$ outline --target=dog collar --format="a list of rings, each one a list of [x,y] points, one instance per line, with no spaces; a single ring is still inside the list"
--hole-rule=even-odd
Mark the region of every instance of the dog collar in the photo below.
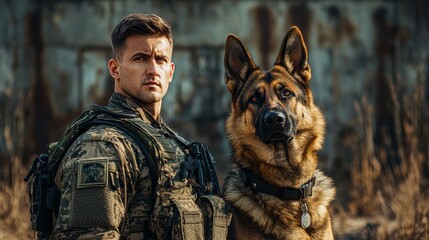
[[[262,193],[268,194],[274,196],[283,200],[303,200],[311,196],[312,196],[312,189],[315,184],[315,176],[311,178],[308,182],[304,183],[300,188],[289,188],[291,187],[279,188],[275,187],[265,182],[259,178],[250,173],[249,171],[244,169],[240,169],[240,175],[244,182],[245,186],[249,187],[252,191]]]

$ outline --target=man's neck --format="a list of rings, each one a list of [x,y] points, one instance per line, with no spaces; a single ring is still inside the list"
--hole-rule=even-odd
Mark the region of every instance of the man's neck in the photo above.
[[[139,104],[139,105],[151,114],[156,121],[160,121],[161,106],[161,102],[156,102],[158,103],[146,104]]]
[[[151,114],[153,118],[154,119],[159,122],[161,119],[160,115],[161,113],[162,100],[157,102],[151,103],[146,103],[142,102],[137,99],[133,98],[130,96],[126,94],[116,91],[116,93],[117,93],[132,101],[134,106],[135,107],[139,106],[138,107],[142,108],[147,112]]]

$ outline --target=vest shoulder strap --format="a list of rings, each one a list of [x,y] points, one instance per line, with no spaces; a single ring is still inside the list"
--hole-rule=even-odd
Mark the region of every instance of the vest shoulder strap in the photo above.
[[[48,165],[50,175],[50,179],[54,179],[64,155],[75,140],[92,126],[105,125],[114,127],[122,131],[134,140],[146,157],[152,182],[152,195],[155,194],[157,180],[159,176],[158,171],[157,159],[159,158],[159,150],[153,142],[154,141],[150,135],[140,127],[127,120],[128,119],[136,118],[137,114],[130,112],[112,111],[110,108],[93,105],[92,110],[88,110],[82,113],[67,129],[58,142],[54,145],[49,154]]]

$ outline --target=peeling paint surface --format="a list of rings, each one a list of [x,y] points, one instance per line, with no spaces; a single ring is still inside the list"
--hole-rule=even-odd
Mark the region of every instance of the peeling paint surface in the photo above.
[[[229,110],[229,94],[224,86],[223,59],[223,47],[227,34],[232,33],[240,37],[247,46],[257,64],[267,69],[272,66],[285,33],[293,25],[300,27],[308,46],[312,75],[311,86],[313,90],[316,104],[320,106],[327,120],[327,134],[324,148],[320,155],[321,165],[329,169],[337,158],[347,158],[347,149],[343,148],[345,139],[353,132],[353,122],[355,115],[354,103],[361,101],[363,95],[375,106],[374,121],[377,128],[390,128],[391,121],[390,104],[386,83],[390,81],[409,92],[416,91],[413,87],[417,81],[426,81],[424,92],[429,93],[428,80],[429,57],[428,52],[429,19],[428,15],[429,3],[422,1],[309,1],[301,3],[294,1],[166,1],[48,1],[42,4],[26,0],[1,2],[6,12],[0,16],[0,106],[0,122],[14,124],[12,115],[17,106],[23,106],[25,138],[15,140],[23,146],[21,150],[24,158],[43,151],[47,142],[56,140],[65,128],[80,112],[94,103],[105,104],[113,90],[113,82],[107,70],[107,62],[110,57],[110,33],[116,23],[125,15],[134,12],[158,13],[172,24],[175,44],[173,59],[176,65],[175,77],[164,101],[163,119],[188,139],[203,141],[209,145],[218,161],[218,167],[222,172],[229,163],[230,150],[222,127]],[[0,127],[0,157],[5,158],[10,154],[3,137],[5,129]]]

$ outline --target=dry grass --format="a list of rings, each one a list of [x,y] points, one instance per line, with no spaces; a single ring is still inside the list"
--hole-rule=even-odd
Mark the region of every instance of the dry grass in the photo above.
[[[356,109],[359,116],[357,132],[353,142],[353,164],[351,168],[350,201],[346,206],[347,210],[344,214],[356,216],[366,216],[372,218],[360,232],[359,239],[429,239],[429,206],[426,202],[429,198],[427,189],[429,180],[427,175],[428,165],[427,160],[429,156],[427,149],[429,145],[429,132],[427,120],[429,116],[427,103],[424,102],[423,81],[415,86],[416,91],[412,96],[406,95],[399,97],[398,90],[392,83],[388,93],[392,96],[393,112],[393,136],[389,134],[383,134],[379,143],[373,141],[375,133],[372,120],[373,110],[364,98],[360,103],[356,103]],[[397,139],[397,145],[393,144],[391,139]],[[399,160],[392,163],[392,159]]]
[[[20,161],[13,161],[17,163],[13,168],[15,171],[16,177],[13,181],[12,187],[4,183],[0,183],[0,202],[4,204],[0,204],[0,239],[32,239],[33,233],[31,230],[29,211],[28,189],[26,184],[21,177],[24,176],[26,170],[20,163]]]
[[[0,161],[0,239],[33,239],[33,232],[30,225],[29,204],[28,189],[27,185],[23,180],[27,170],[24,164],[22,155],[24,151],[25,139],[27,137],[25,131],[25,106],[25,98],[22,94],[15,94],[13,87],[3,89],[0,93],[0,115],[3,116],[0,120],[0,141],[4,141],[5,151],[1,151]]]

